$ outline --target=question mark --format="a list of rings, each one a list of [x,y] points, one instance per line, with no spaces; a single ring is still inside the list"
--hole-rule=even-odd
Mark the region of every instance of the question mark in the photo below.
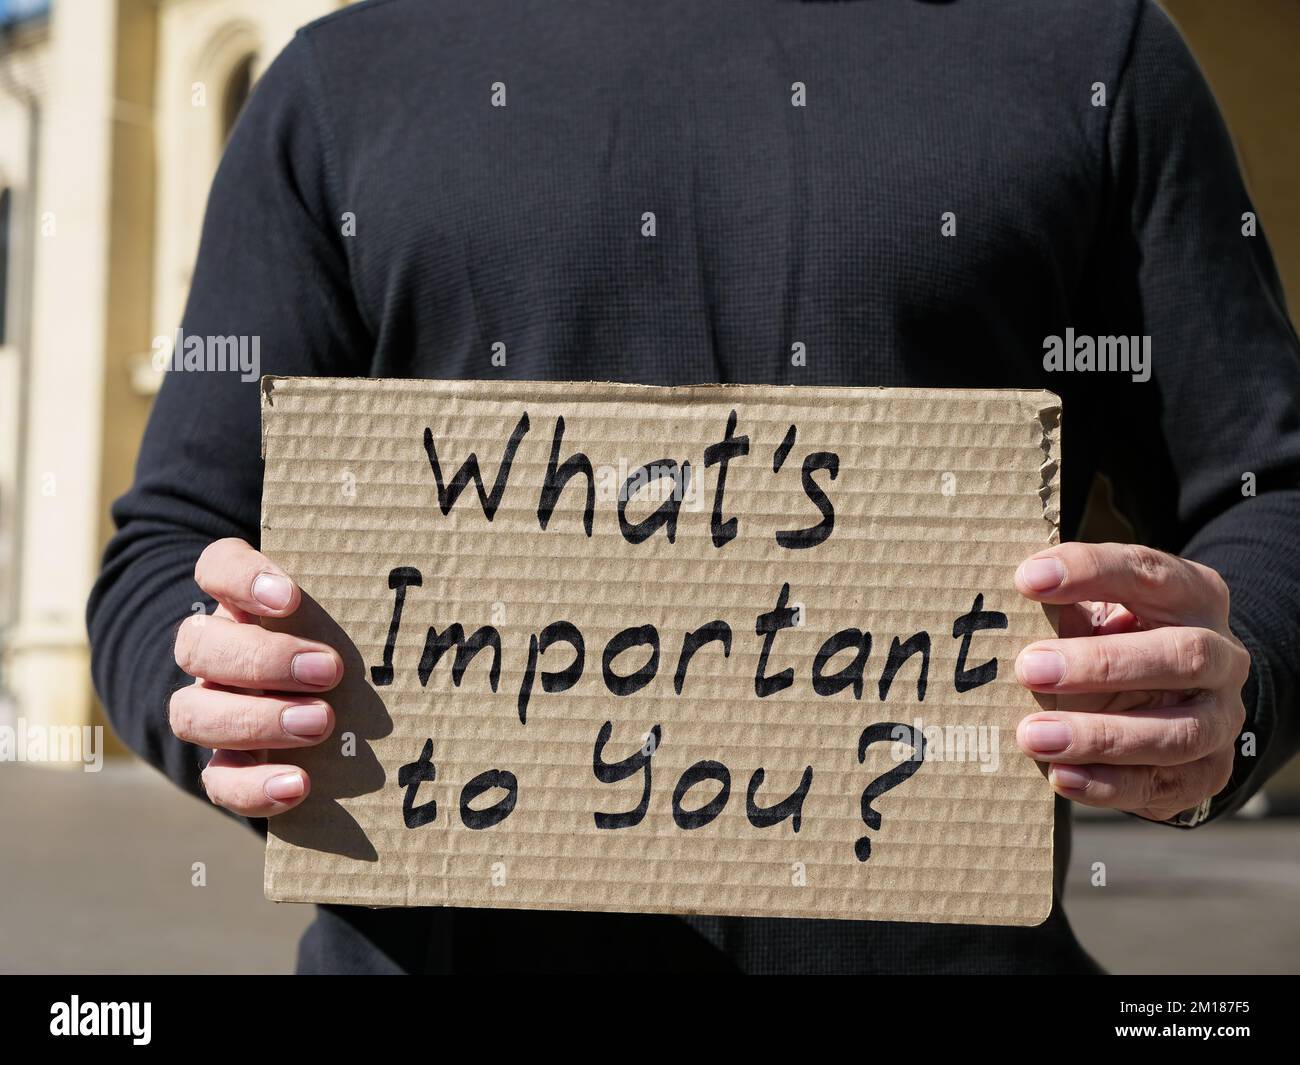
[[[869,725],[861,735],[859,743],[859,764],[865,763],[866,749],[873,744],[888,740],[904,742],[914,750],[914,756],[872,781],[863,792],[861,799],[861,817],[869,828],[879,830],[882,823],[882,815],[871,806],[872,801],[908,779],[920,769],[925,753],[925,739],[920,729],[892,722]],[[871,853],[871,840],[865,836],[856,841],[854,849],[859,862],[867,861]]]

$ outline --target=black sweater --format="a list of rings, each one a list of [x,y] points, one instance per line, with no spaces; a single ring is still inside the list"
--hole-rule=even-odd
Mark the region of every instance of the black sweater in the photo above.
[[[1243,235],[1243,213],[1251,210],[1223,123],[1200,73],[1165,15],[1144,0],[655,1],[375,0],[303,29],[260,79],[214,181],[183,331],[192,336],[258,336],[262,374],[421,377],[1049,388],[1064,397],[1062,538],[1074,536],[1091,480],[1103,472],[1142,540],[1215,566],[1232,588],[1234,629],[1255,655],[1246,700],[1259,754],[1243,759],[1214,813],[1235,809],[1297,748],[1300,645],[1300,360],[1265,237]],[[735,964],[756,971],[1087,971],[1091,966],[1058,907],[1038,929],[477,911],[323,908],[299,955],[304,970],[689,968]],[[171,736],[165,704],[183,678],[171,659],[172,632],[202,596],[191,578],[197,555],[216,537],[259,538],[259,389],[232,371],[168,373],[144,439],[134,486],[112,509],[117,528],[88,608],[96,686],[123,739],[185,789],[197,793],[204,753]],[[1076,334],[1150,336],[1153,376],[1044,370],[1045,337]],[[806,366],[792,364],[793,344],[806,345]]]

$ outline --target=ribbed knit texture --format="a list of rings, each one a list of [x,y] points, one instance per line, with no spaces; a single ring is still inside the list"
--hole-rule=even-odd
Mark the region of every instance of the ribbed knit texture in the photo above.
[[[341,11],[301,31],[258,84],[218,170],[183,328],[188,334],[260,336],[262,373],[423,377],[1049,388],[1064,397],[1062,537],[1073,537],[1093,474],[1104,472],[1144,541],[1203,560],[1222,571],[1232,589],[1234,626],[1256,655],[1247,701],[1261,754],[1242,762],[1216,813],[1240,804],[1297,746],[1297,665],[1300,661],[1300,360],[1265,239],[1240,233],[1249,204],[1223,124],[1203,79],[1167,18],[1145,0],[865,0],[850,3],[453,0],[381,0]],[[323,910],[299,956],[303,970],[739,968],[764,971],[1039,972],[1091,970],[1059,909],[1038,929],[454,911]],[[168,731],[166,699],[185,680],[172,662],[170,633],[203,597],[190,577],[197,554],[215,537],[258,538],[261,469],[258,390],[231,373],[169,373],[147,430],[134,487],[113,509],[118,528],[88,610],[97,687],[125,741],[193,793],[202,758]],[[1044,337],[1076,333],[1152,336],[1153,377],[1043,371]],[[504,83],[507,107],[491,107],[492,83]],[[791,106],[792,83],[805,84],[807,107]],[[1258,496],[1242,497],[1244,473],[1255,474]],[[807,366],[792,365],[793,344],[805,345]],[[654,212],[655,236],[643,236],[643,213]],[[489,361],[496,343],[505,344],[506,366]]]

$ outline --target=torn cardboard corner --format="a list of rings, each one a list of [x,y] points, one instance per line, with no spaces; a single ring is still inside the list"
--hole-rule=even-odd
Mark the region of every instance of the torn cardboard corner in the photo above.
[[[1016,749],[1016,723],[1037,704],[1014,680],[1012,662],[1024,643],[1053,634],[1042,609],[1013,592],[1016,565],[1057,537],[1060,402],[1048,392],[386,380],[266,379],[263,389],[265,475],[261,546],[302,584],[304,607],[276,627],[332,643],[344,657],[346,677],[333,695],[336,731],[319,747],[282,753],[310,771],[310,798],[269,823],[265,888],[270,899],[387,906],[444,905],[1034,925],[1052,905],[1053,796],[1039,769]]]

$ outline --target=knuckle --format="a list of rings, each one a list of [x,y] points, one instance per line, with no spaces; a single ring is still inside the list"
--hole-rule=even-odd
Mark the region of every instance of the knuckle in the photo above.
[[[1245,684],[1249,677],[1253,664],[1253,659],[1249,650],[1238,640],[1234,638],[1231,644],[1231,679],[1239,687]]]
[[[210,767],[205,767],[200,775],[200,781],[206,796],[216,806],[225,806],[219,791],[217,776]]]
[[[1247,719],[1246,707],[1239,696],[1232,699],[1229,704],[1228,717],[1232,738],[1239,736],[1245,727]]]
[[[219,653],[222,675],[230,678],[232,683],[249,687],[259,687],[262,675],[259,671],[258,653],[255,648],[241,642],[237,644],[223,646]]]
[[[231,801],[238,810],[249,812],[262,809],[266,802],[266,796],[262,789],[259,778],[252,773],[240,774],[240,781],[236,788],[235,793]]]
[[[1080,542],[1071,542],[1058,547],[1058,556],[1065,566],[1069,576],[1075,578],[1090,579],[1103,573],[1105,569],[1105,554],[1106,546]]]
[[[220,585],[225,571],[236,550],[246,545],[238,538],[228,537],[214,541],[208,545],[200,555],[195,566],[194,578],[201,588],[210,592],[214,585]]]
[[[226,732],[228,736],[227,743],[249,746],[261,741],[263,733],[261,725],[261,717],[254,705],[243,701],[233,710],[225,723]]]
[[[175,691],[170,698],[168,708],[169,723],[174,735],[183,740],[188,740],[193,734],[193,723],[192,694],[190,690],[193,686],[188,686]]]
[[[1053,557],[1060,561],[1066,568],[1068,573],[1072,567],[1076,567],[1083,563],[1090,563],[1092,559],[1092,545],[1072,541],[1068,541],[1043,552],[1042,557]]]
[[[184,620],[178,628],[174,649],[174,658],[178,666],[190,676],[197,676],[196,671],[199,667],[199,647],[206,618],[200,615],[191,615]]]
[[[250,641],[242,650],[239,664],[241,675],[247,678],[252,687],[262,687],[269,683],[281,679],[276,676],[277,653],[272,635],[259,628],[256,632],[257,638]]]
[[[202,777],[206,794],[213,804],[237,813],[247,813],[256,809],[258,805],[255,787],[246,779],[247,773],[236,771],[221,774],[205,770]]]
[[[245,541],[236,537],[224,537],[213,542],[209,547],[214,556],[233,554],[247,547]]]
[[[1103,761],[1109,761],[1126,755],[1132,746],[1128,733],[1106,715],[1102,715],[1097,718],[1093,728],[1093,740],[1097,755]]]
[[[1207,737],[1207,731],[1200,717],[1195,715],[1190,715],[1174,721],[1167,752],[1177,756],[1192,758],[1198,757],[1205,749]]]
[[[1105,640],[1090,640],[1085,665],[1085,673],[1089,674],[1099,686],[1108,687],[1120,679],[1122,668],[1122,658],[1116,647]]]
[[[1218,656],[1219,645],[1217,636],[1208,630],[1194,628],[1169,630],[1174,634],[1174,660],[1179,676],[1195,680],[1204,679],[1213,672]]]
[[[232,640],[214,640],[210,637],[203,649],[204,673],[223,679],[238,679],[242,674],[239,669],[240,658],[239,643]]]
[[[205,659],[210,662],[209,671],[223,679],[225,683],[237,686],[256,688],[262,687],[269,676],[267,669],[266,632],[254,626],[231,626],[228,638],[220,640],[210,639],[204,653]]]
[[[1204,582],[1213,605],[1217,614],[1223,617],[1228,615],[1231,600],[1230,591],[1227,583],[1219,572],[1211,567],[1198,563],[1194,563]]]
[[[196,561],[193,576],[196,583],[202,588],[207,588],[207,576],[211,568],[213,553],[218,544],[214,542],[205,547]]]
[[[1181,767],[1154,769],[1146,773],[1139,804],[1147,807],[1163,809],[1175,801],[1183,788],[1184,773]]]
[[[1155,591],[1167,586],[1170,574],[1169,557],[1160,552],[1142,545],[1126,545],[1124,556],[1127,567],[1135,582],[1142,588],[1148,591]]]

